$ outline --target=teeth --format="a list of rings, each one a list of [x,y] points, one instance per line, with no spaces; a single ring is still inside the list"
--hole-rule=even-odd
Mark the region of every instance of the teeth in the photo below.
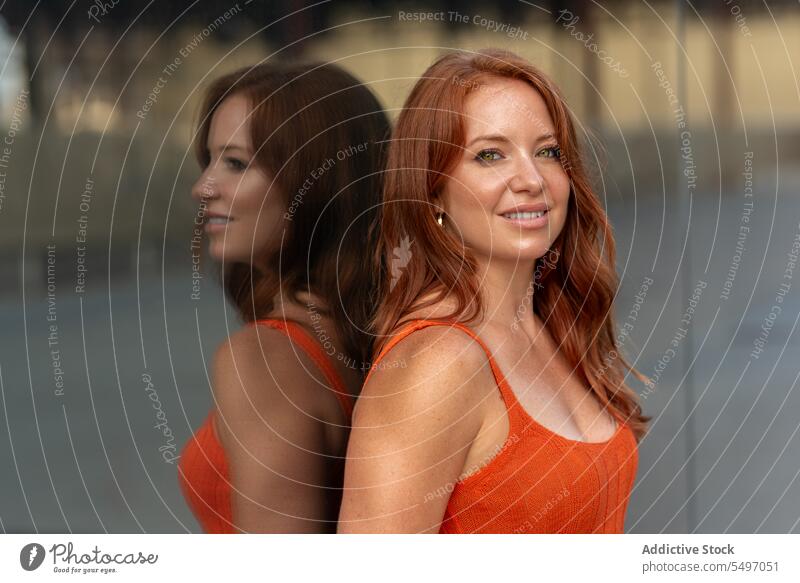
[[[525,220],[542,217],[545,213],[545,211],[537,211],[533,212],[520,212],[508,213],[503,216],[509,219],[520,219]]]
[[[229,219],[224,217],[210,217],[207,222],[210,224],[223,224],[227,223]]]

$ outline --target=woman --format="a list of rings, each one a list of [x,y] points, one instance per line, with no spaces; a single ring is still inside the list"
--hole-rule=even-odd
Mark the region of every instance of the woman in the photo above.
[[[375,320],[378,353],[355,410],[349,446],[339,532],[441,532],[445,533],[620,532],[637,465],[637,443],[647,420],[623,379],[627,364],[616,351],[611,308],[616,284],[613,240],[607,219],[592,190],[578,150],[574,124],[559,91],[548,78],[524,59],[505,51],[487,50],[476,53],[452,53],[437,60],[415,85],[399,117],[389,149],[379,254],[384,275],[382,297]]]
[[[362,370],[370,340],[364,332],[372,315],[374,291],[369,266],[360,260],[365,246],[375,246],[372,223],[380,194],[381,146],[389,125],[374,95],[349,74],[332,65],[286,66],[266,64],[229,73],[212,84],[205,98],[198,131],[197,156],[203,171],[193,190],[204,219],[210,255],[220,263],[226,292],[246,324],[217,349],[213,362],[213,393],[215,405],[202,427],[186,445],[179,466],[181,489],[204,531],[216,533],[243,532],[334,532],[341,494],[343,464],[353,399],[363,380]]]

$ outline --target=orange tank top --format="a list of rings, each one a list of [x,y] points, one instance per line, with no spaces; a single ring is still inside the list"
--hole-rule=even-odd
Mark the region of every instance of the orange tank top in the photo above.
[[[231,491],[227,458],[216,431],[214,420],[216,413],[213,408],[202,425],[184,447],[178,465],[178,479],[183,495],[205,533],[223,534],[235,532],[232,518]],[[352,414],[353,402],[340,376],[319,343],[304,329],[294,322],[274,319],[265,319],[250,323],[250,325],[264,325],[283,332],[296,344],[304,350],[324,375],[327,381],[333,389],[349,422]]]
[[[485,344],[471,329],[458,323],[428,320],[417,320],[400,330],[384,347],[374,362],[378,362],[392,347],[414,331],[433,325],[455,326],[468,334],[486,351],[492,371],[506,408],[509,421],[509,435],[497,454],[484,466],[450,486],[428,495],[450,497],[439,533],[623,533],[626,510],[638,466],[638,446],[632,430],[618,419],[615,434],[605,442],[585,442],[568,439],[548,429],[533,419],[522,407]]]

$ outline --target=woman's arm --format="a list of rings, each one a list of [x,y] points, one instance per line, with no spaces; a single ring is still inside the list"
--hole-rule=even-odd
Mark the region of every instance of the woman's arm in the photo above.
[[[334,530],[335,510],[328,507],[330,496],[322,486],[330,479],[326,474],[329,459],[323,456],[326,447],[324,427],[312,410],[314,398],[325,398],[325,392],[310,374],[316,367],[282,332],[268,328],[248,326],[231,337],[218,349],[214,361],[214,391],[218,410],[217,428],[228,459],[232,489],[231,504],[234,524],[241,531],[266,533],[329,532]]]
[[[452,489],[462,472],[470,449],[482,425],[482,397],[494,383],[485,354],[462,330],[436,326],[423,329],[411,334],[392,349],[380,362],[362,391],[355,409],[348,449],[343,499],[338,528],[339,533],[374,532],[409,533],[435,532],[439,530]]]

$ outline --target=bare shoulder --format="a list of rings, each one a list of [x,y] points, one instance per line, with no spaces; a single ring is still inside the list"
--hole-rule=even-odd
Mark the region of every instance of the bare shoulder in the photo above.
[[[462,415],[476,407],[487,391],[493,388],[494,382],[487,356],[482,347],[464,330],[446,325],[433,325],[412,332],[391,348],[377,363],[362,391],[357,409],[367,403],[381,401],[381,407],[368,407],[389,416],[407,414],[415,410],[440,409],[443,403],[453,415]]]
[[[215,354],[214,363],[219,372],[238,374],[279,372],[287,368],[293,368],[300,364],[300,350],[294,345],[289,337],[281,331],[267,326],[247,325],[228,337],[218,348]]]
[[[215,353],[213,383],[217,413],[216,428],[228,462],[231,484],[231,507],[236,528],[245,532],[305,532],[315,530],[328,519],[324,488],[329,480],[327,459],[332,443],[318,414],[321,391],[311,375],[317,370],[303,351],[283,332],[267,326],[249,324],[226,339]]]
[[[281,331],[265,326],[247,325],[227,338],[216,351],[213,364],[213,389],[218,406],[229,408],[249,407],[266,412],[277,412],[285,409],[290,411],[292,402],[302,402],[307,393],[313,389],[316,383],[315,370],[307,356]]]
[[[382,370],[397,369],[408,369],[412,372],[422,372],[419,368],[432,366],[438,369],[447,368],[453,359],[457,359],[464,364],[470,364],[474,367],[478,367],[487,361],[486,354],[478,343],[466,332],[458,327],[446,325],[431,325],[414,331],[407,335],[389,350],[377,364],[375,374]]]
[[[366,382],[355,408],[346,464],[344,493],[339,525],[339,532],[437,532],[442,521],[448,497],[428,499],[429,492],[444,491],[459,479],[487,416],[484,397],[488,391],[496,390],[488,359],[482,347],[464,329],[443,325],[432,325],[414,331],[404,337],[379,359]]]

